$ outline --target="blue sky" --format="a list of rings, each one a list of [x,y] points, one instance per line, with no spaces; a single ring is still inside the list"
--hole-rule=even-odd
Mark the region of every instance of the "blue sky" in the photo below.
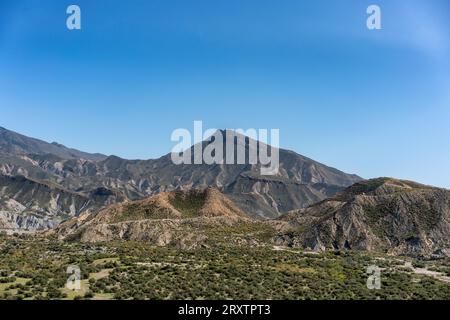
[[[280,145],[326,164],[365,177],[394,176],[450,188],[450,3],[446,0],[317,0],[313,1],[253,0],[136,0],[122,1],[104,0],[42,1],[0,0],[0,126],[49,141],[55,141],[86,151],[113,154],[127,158],[155,158],[169,152],[174,144],[169,138],[175,128],[193,129],[193,120],[202,120],[206,128],[280,128]],[[377,3],[382,9],[382,31],[369,31],[366,27],[366,7]],[[66,27],[66,8],[71,4],[80,5],[82,12],[82,31],[69,31]]]

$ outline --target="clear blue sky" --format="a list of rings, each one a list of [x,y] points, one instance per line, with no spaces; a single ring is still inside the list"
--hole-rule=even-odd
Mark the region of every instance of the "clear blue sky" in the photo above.
[[[174,144],[169,137],[175,128],[192,128],[194,120],[202,120],[207,128],[280,128],[280,145],[332,166],[368,178],[382,176],[405,178],[450,188],[450,4],[448,0],[311,0],[307,1],[259,0],[134,0],[124,1],[104,0],[42,1],[0,0],[0,126],[49,141],[56,141],[85,151],[112,154],[127,158],[155,158],[169,152]],[[369,31],[366,27],[366,7],[374,3],[381,7],[383,31]],[[71,4],[80,5],[82,12],[82,31],[66,30],[66,7]]]

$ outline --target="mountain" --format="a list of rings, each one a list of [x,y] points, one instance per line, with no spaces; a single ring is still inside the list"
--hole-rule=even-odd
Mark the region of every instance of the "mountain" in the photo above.
[[[265,223],[253,220],[243,212],[229,199],[214,188],[181,191],[163,192],[146,199],[111,205],[97,213],[84,215],[65,222],[47,234],[56,235],[60,239],[87,242],[100,242],[116,240],[124,240],[143,241],[162,246],[175,246],[181,248],[191,248],[221,241],[240,244],[245,243],[258,244],[258,234],[265,233],[268,227]]]
[[[277,239],[279,244],[309,248],[314,250],[337,249],[370,250],[383,251],[393,254],[416,255],[450,255],[450,191],[423,185],[414,182],[385,178],[359,182],[330,198],[307,208],[293,211],[281,217],[280,221],[286,223],[281,229]]]
[[[126,200],[138,200],[167,191],[213,187],[225,194],[242,210],[254,217],[262,219],[275,218],[287,211],[305,207],[322,200],[361,180],[359,176],[347,174],[336,169],[331,168],[291,151],[279,149],[280,172],[274,176],[261,175],[260,165],[249,164],[248,155],[244,164],[213,164],[177,165],[173,163],[170,153],[158,159],[144,160],[128,160],[113,156],[104,158],[100,155],[91,156],[91,160],[83,153],[23,136],[3,129],[0,135],[0,175],[8,177],[23,177],[38,182],[50,183],[60,190],[68,191],[88,198],[93,209],[105,203]],[[68,212],[75,216],[81,215],[85,209],[72,211],[69,207],[63,206],[56,212],[52,211],[49,202],[38,209],[52,213],[45,216],[54,220],[54,224],[66,218]],[[243,144],[247,154],[255,141],[238,134],[232,144],[234,149]],[[29,216],[35,209],[5,190],[4,198],[13,198],[28,209],[21,213]],[[10,212],[10,208],[0,204],[0,214],[5,219],[6,212]],[[205,148],[213,142],[210,138],[202,143]],[[41,228],[48,224],[42,220]],[[192,145],[191,152],[197,147]],[[99,194],[102,199],[97,202]]]
[[[0,153],[11,155],[22,155],[37,154],[41,155],[50,154],[57,156],[63,159],[85,159],[95,161],[106,159],[106,156],[101,154],[92,154],[68,148],[55,142],[51,143],[44,142],[44,141],[28,137],[1,127],[0,128]]]

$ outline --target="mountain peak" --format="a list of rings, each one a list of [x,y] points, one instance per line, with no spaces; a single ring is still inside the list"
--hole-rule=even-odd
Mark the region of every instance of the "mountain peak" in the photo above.
[[[245,158],[237,161],[238,152],[234,152],[235,159],[229,163],[178,165],[173,162],[170,154],[158,159],[142,160],[128,160],[113,156],[109,157],[89,154],[42,141],[11,132],[0,137],[0,153],[8,155],[0,165],[0,170],[8,174],[16,175],[24,172],[33,178],[51,180],[70,190],[83,193],[94,199],[98,198],[96,190],[105,186],[116,194],[123,194],[125,198],[132,200],[142,199],[163,192],[180,189],[201,188],[209,186],[217,188],[235,202],[238,207],[249,215],[260,218],[274,218],[287,211],[308,206],[333,195],[361,179],[357,177],[329,167],[295,153],[279,149],[279,158],[280,172],[275,176],[261,176],[260,165],[249,164],[248,156],[253,150],[248,138],[244,140],[237,138],[238,147],[245,147]],[[232,132],[234,137],[243,135],[230,130],[220,130],[226,135]],[[101,159],[97,161],[72,161],[79,159],[93,159]],[[111,196],[112,202],[122,198]],[[71,204],[67,204],[69,211]],[[204,146],[209,142],[203,142]],[[226,143],[222,147],[227,148]]]

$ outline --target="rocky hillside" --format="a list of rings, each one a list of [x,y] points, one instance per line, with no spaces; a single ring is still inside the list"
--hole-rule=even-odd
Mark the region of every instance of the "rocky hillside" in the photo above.
[[[362,178],[344,173],[287,150],[280,149],[280,170],[276,176],[261,176],[260,166],[248,164],[248,155],[244,164],[226,165],[221,164],[175,165],[171,159],[171,154],[152,160],[128,160],[113,156],[106,157],[99,154],[89,154],[24,136],[1,128],[0,133],[0,174],[5,177],[14,178],[24,177],[30,181],[55,186],[52,192],[56,193],[62,190],[88,199],[90,204],[96,206],[124,200],[137,200],[168,191],[213,187],[228,195],[240,209],[253,216],[264,219],[277,217],[289,210],[305,207],[331,196]],[[67,213],[77,216],[85,210],[73,210],[68,202],[62,202],[55,212],[55,206],[50,202],[40,201],[40,205],[35,207],[21,201],[9,188],[5,188],[2,194],[3,200],[0,204],[0,220],[18,228],[47,228],[55,225],[64,219],[68,218]],[[254,140],[238,135],[232,146],[244,145],[247,154]],[[15,199],[28,210],[14,211],[5,203],[9,199]],[[36,216],[50,220],[33,222]],[[203,141],[203,147],[207,147],[212,141]],[[51,213],[42,216],[42,212]],[[64,198],[64,194],[57,196]]]
[[[315,250],[336,249],[371,250],[383,251],[394,254],[419,255],[450,255],[450,191],[423,185],[417,183],[387,178],[381,178],[357,183],[335,196],[307,208],[293,211],[280,218],[282,222],[286,223],[280,230],[277,242],[284,245],[304,247]]]
[[[208,188],[185,191],[164,192],[143,200],[133,201],[112,205],[94,214],[84,214],[79,217],[65,222],[49,233],[61,239],[88,242],[99,242],[117,240],[130,240],[147,242],[161,246],[176,246],[182,248],[190,248],[218,241],[237,243],[257,244],[262,235],[270,228],[269,224],[251,219],[230,200],[216,189]]]
[[[8,176],[0,174],[0,229],[7,229],[38,230],[53,228],[62,221],[78,215],[83,212],[88,212],[97,210],[103,206],[117,201],[124,200],[124,198],[116,195],[102,194],[100,190],[88,195],[68,190],[63,188],[57,184],[47,181],[41,180],[40,181],[22,176]]]

